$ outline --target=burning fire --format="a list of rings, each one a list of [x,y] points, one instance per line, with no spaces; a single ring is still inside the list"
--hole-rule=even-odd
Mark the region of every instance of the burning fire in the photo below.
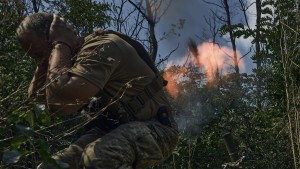
[[[225,46],[219,46],[215,44],[209,42],[205,42],[197,46],[195,43],[189,44],[191,49],[184,59],[185,60],[178,60],[173,63],[166,64],[166,70],[168,70],[164,73],[164,77],[168,82],[168,86],[167,84],[166,89],[171,96],[175,98],[178,96],[179,92],[178,83],[183,77],[184,72],[187,71],[184,67],[178,67],[177,71],[170,69],[172,65],[183,65],[184,62],[195,65],[196,66],[203,70],[207,73],[207,81],[211,81],[215,80],[217,71],[221,76],[223,74],[223,70],[227,70],[234,65],[232,59],[234,54],[233,50]],[[241,69],[245,68],[243,62],[240,62],[239,65]],[[194,56],[187,60],[187,56],[191,54]],[[238,58],[241,58],[241,55],[239,51],[237,51]]]
[[[174,76],[174,73],[170,72],[165,72],[164,75],[164,79],[168,81],[168,83],[166,87],[167,92],[173,97],[176,98],[178,96],[179,92],[176,82],[174,78],[175,75],[176,77],[176,73]]]
[[[168,71],[167,70],[164,74],[164,79],[168,81],[168,83],[166,87],[166,89],[171,96],[175,98],[177,97],[179,93],[179,89],[178,84],[183,78],[185,73],[186,75],[187,69],[184,67],[173,67],[174,69],[171,68],[172,64],[169,64],[166,66]]]

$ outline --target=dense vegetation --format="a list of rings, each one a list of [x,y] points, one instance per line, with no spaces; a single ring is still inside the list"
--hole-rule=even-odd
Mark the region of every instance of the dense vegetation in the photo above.
[[[219,44],[218,40],[227,36],[232,48],[235,52],[237,38],[252,38],[253,50],[248,54],[256,65],[251,74],[242,74],[239,70],[239,59],[234,52],[228,57],[232,59],[232,68],[227,74],[221,74],[219,69],[213,69],[213,80],[208,80],[208,75],[204,68],[198,69],[194,64],[176,65],[169,66],[162,70],[162,74],[172,73],[178,77],[185,77],[173,84],[178,90],[176,98],[170,96],[181,132],[181,137],[177,147],[172,156],[163,164],[154,168],[174,169],[178,168],[187,169],[202,168],[222,168],[222,165],[231,161],[223,142],[223,135],[228,132],[232,133],[238,149],[238,156],[242,161],[241,165],[245,168],[266,168],[275,169],[300,168],[299,112],[300,102],[300,48],[299,31],[300,19],[298,2],[293,0],[219,0],[210,4],[217,6],[219,12],[215,12],[207,22],[211,32],[207,34],[214,44]],[[54,0],[1,0],[0,7],[0,132],[0,153],[1,159],[0,168],[33,168],[42,161],[51,161],[50,154],[72,143],[82,131],[80,126],[73,125],[86,119],[79,114],[75,114],[70,117],[57,117],[49,114],[46,107],[27,99],[27,88],[35,69],[35,64],[20,47],[15,38],[15,30],[24,17],[35,12],[48,11],[57,12],[77,27],[81,35],[85,35],[97,28],[111,28],[125,33],[138,40],[145,45],[153,59],[159,64],[167,61],[176,49],[172,50],[168,56],[161,56],[157,51],[158,39],[165,39],[169,37],[156,37],[154,27],[164,15],[155,10],[167,7],[153,1],[147,0],[140,3],[136,1],[122,0],[106,3],[90,0],[80,0],[80,7],[75,0],[58,1]],[[248,12],[250,6],[256,9],[256,22],[255,26],[248,25],[247,19],[233,19],[235,15],[231,11],[240,10],[241,14]],[[176,34],[171,30],[163,35]],[[192,47],[190,56],[195,55]]]

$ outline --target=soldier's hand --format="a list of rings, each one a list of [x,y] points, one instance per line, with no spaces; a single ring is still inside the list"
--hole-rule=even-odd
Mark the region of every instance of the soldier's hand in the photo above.
[[[62,18],[55,14],[54,14],[53,18],[54,17],[50,27],[49,37],[51,42],[59,41],[67,44],[74,49],[80,46],[80,39],[77,32],[74,28],[74,27],[69,24]]]

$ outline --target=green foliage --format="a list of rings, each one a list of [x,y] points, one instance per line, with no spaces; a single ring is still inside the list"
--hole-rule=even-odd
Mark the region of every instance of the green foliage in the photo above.
[[[229,25],[225,24],[221,26],[220,30],[220,34],[221,38],[223,36],[230,31],[232,31],[234,35],[234,37],[238,38],[239,37],[243,35],[244,25],[242,23],[238,23],[238,24]]]
[[[165,164],[155,167],[159,168],[189,168],[221,168],[222,164],[230,161],[223,142],[223,138],[224,133],[229,132],[233,133],[238,149],[239,157],[245,156],[246,157],[242,164],[244,168],[292,168],[291,156],[289,148],[288,133],[288,129],[285,125],[285,119],[281,110],[277,109],[278,102],[274,102],[273,98],[270,94],[275,91],[278,92],[283,91],[283,86],[280,85],[281,76],[271,79],[278,80],[275,88],[269,88],[263,96],[265,104],[262,110],[258,109],[255,105],[256,97],[256,78],[255,74],[251,75],[230,73],[209,83],[205,82],[206,76],[196,69],[190,68],[183,68],[179,66],[172,66],[169,71],[176,72],[182,72],[182,70],[188,70],[185,75],[181,75],[185,80],[178,84],[180,93],[178,99],[174,100],[173,105],[176,111],[178,123],[182,133],[179,143],[174,153]],[[264,74],[261,74],[268,79],[273,76],[274,69],[264,69]],[[239,77],[241,85],[236,87],[235,79]],[[267,86],[271,85],[270,81],[266,81]],[[280,93],[281,99],[283,93]]]
[[[108,4],[93,0],[92,1],[88,0],[68,0],[64,1],[59,1],[49,2],[51,7],[55,7],[53,8],[62,16],[72,23],[82,36],[83,36],[87,35],[91,33],[96,29],[97,29],[101,28],[109,23],[111,18],[109,17],[107,13],[110,9]]]
[[[23,1],[1,1],[0,6],[0,14],[1,18],[0,27],[0,39],[1,43],[0,48],[0,153],[0,168],[34,168],[42,161],[55,164],[58,163],[51,158],[51,154],[65,147],[65,142],[69,143],[77,138],[77,134],[67,138],[61,131],[66,131],[78,123],[76,119],[67,123],[65,118],[55,117],[48,112],[44,105],[37,104],[27,99],[27,89],[29,85],[35,69],[35,63],[26,54],[21,48],[15,37],[15,31],[22,20],[25,16],[31,14],[31,2]],[[80,3],[73,1],[62,2],[58,1],[54,1],[42,3],[41,9],[47,10],[49,7],[50,11],[57,12],[65,17],[77,27],[82,34],[90,33],[94,29],[104,26],[109,21],[109,17],[104,12],[109,9],[108,5],[97,2],[86,1]],[[65,164],[56,164],[63,168]]]
[[[263,50],[252,57],[253,61],[262,63],[262,69],[254,69],[252,75],[230,73],[225,76],[220,76],[216,73],[214,81],[208,82],[206,78],[206,72],[202,72],[197,68],[189,66],[183,69],[179,66],[172,66],[168,71],[179,73],[183,77],[177,84],[180,92],[178,99],[172,101],[178,123],[181,130],[180,140],[173,154],[164,164],[154,167],[167,169],[182,168],[221,168],[222,164],[231,161],[223,142],[223,135],[227,132],[232,132],[238,149],[239,157],[244,156],[243,167],[251,169],[262,168],[296,168],[292,161],[298,154],[293,157],[291,148],[292,144],[290,138],[297,142],[298,135],[292,135],[289,126],[296,132],[297,120],[295,116],[299,110],[299,92],[300,80],[299,37],[298,33],[299,15],[295,9],[295,1],[277,0],[279,1],[265,0],[262,4],[262,17],[260,29],[249,29],[238,23],[232,26],[222,25],[220,32],[221,37],[232,29],[234,37],[256,38],[256,31],[260,32],[259,40]],[[65,138],[63,131],[67,131],[83,120],[70,117],[71,119],[55,117],[49,113],[46,107],[27,100],[27,89],[35,68],[35,64],[21,49],[14,36],[15,30],[22,19],[32,11],[25,2],[17,1],[3,1],[0,5],[0,15],[2,19],[0,23],[0,117],[0,145],[1,159],[0,168],[33,168],[42,161],[58,165],[56,161],[51,158],[51,154],[61,149],[77,138],[76,134]],[[70,0],[66,1],[43,1],[40,9],[57,12],[76,26],[82,35],[86,35],[95,29],[107,25],[111,18],[106,12],[110,10],[108,4],[85,0],[79,1]],[[263,79],[262,92],[257,95],[257,78]],[[256,107],[259,95],[261,97],[262,107]],[[240,86],[235,85],[236,78],[240,80]]]
[[[223,145],[222,138],[222,134],[217,132],[217,133],[213,130],[208,129],[202,132],[201,136],[191,139],[192,138],[181,137],[178,143],[178,145],[169,161],[166,162],[163,168],[169,169],[174,168],[171,166],[176,166],[176,168],[186,168],[190,169],[195,168],[220,168],[222,161],[228,160],[228,157],[226,157],[226,150]]]

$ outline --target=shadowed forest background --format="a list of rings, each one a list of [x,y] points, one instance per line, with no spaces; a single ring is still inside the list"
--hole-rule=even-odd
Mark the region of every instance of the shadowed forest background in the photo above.
[[[214,7],[206,16],[199,16],[207,25],[206,31],[199,29],[198,34],[191,38],[190,42],[183,42],[171,49],[165,54],[159,53],[158,47],[163,48],[160,44],[171,37],[180,37],[180,32],[185,30],[185,18],[171,24],[169,32],[157,32],[156,26],[167,13],[172,0],[159,1],[153,0],[118,0],[114,1],[76,0],[0,0],[0,155],[1,159],[0,168],[34,168],[42,161],[52,162],[51,154],[67,146],[77,138],[82,132],[82,126],[78,125],[87,119],[79,112],[67,117],[58,117],[49,113],[46,107],[27,99],[27,89],[35,70],[35,64],[20,47],[15,36],[15,31],[21,21],[28,15],[38,12],[51,12],[58,13],[75,26],[82,36],[88,35],[97,29],[112,29],[126,34],[142,43],[146,48],[163,75],[170,82],[165,90],[169,95],[181,133],[180,140],[172,156],[163,164],[153,168],[157,169],[184,169],[225,168],[230,159],[223,141],[223,135],[228,132],[232,133],[243,168],[256,169],[279,169],[300,168],[300,56],[300,4],[295,0],[202,0],[206,3]],[[242,68],[248,64],[242,62],[245,57],[251,58],[255,66],[251,72],[241,73]],[[240,39],[251,39],[250,49],[238,51],[237,44]],[[179,58],[173,58],[180,46],[186,47],[186,55]],[[254,27],[248,23],[249,8],[255,9],[255,13],[250,13],[255,19]]]

